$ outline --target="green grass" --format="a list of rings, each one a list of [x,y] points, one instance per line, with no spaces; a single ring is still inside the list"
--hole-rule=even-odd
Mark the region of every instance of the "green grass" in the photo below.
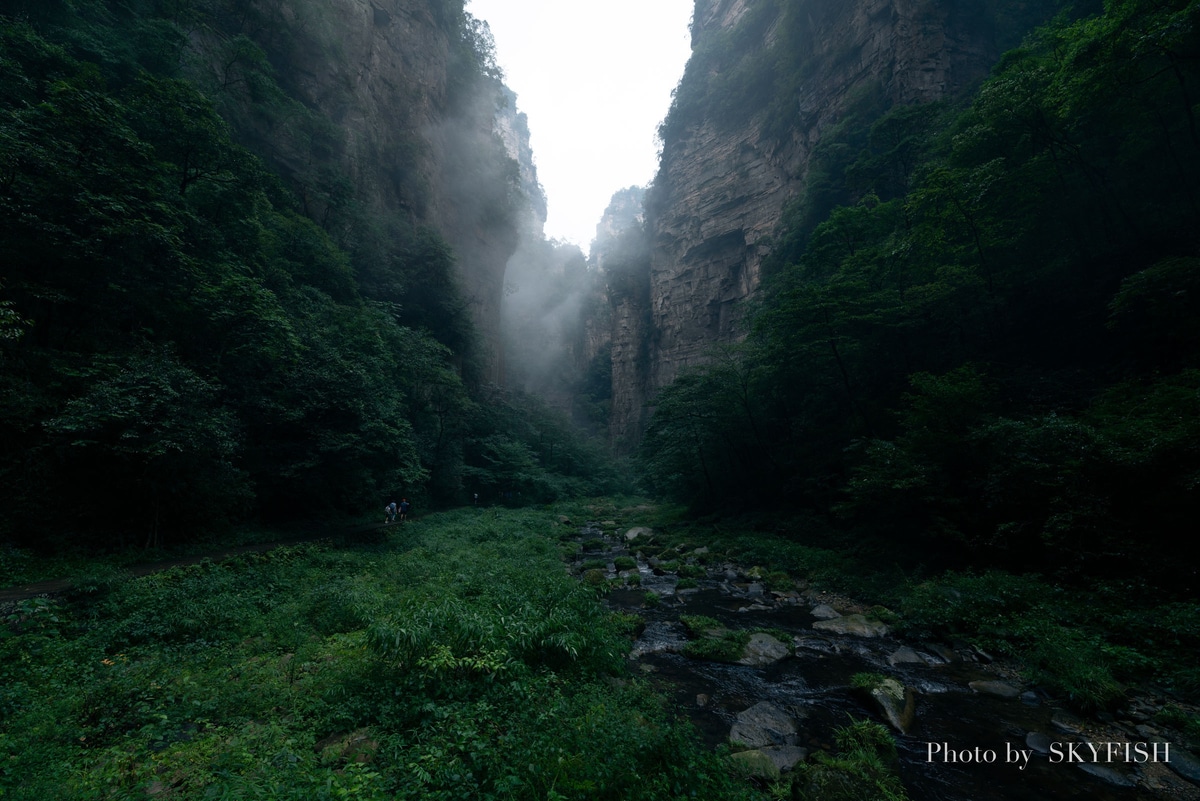
[[[626,673],[624,656],[638,621],[604,611],[593,590],[563,571],[553,514],[534,510],[462,511],[426,517],[405,527],[403,536],[386,545],[345,549],[312,543],[110,582],[66,599],[25,601],[0,630],[0,795],[7,799],[180,797],[313,799],[506,798],[754,798],[753,788],[732,778],[720,756],[704,751],[662,698]]]

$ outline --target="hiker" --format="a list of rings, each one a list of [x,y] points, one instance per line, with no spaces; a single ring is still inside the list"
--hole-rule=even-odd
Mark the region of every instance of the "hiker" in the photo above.
[[[402,524],[406,519],[410,506],[409,502],[403,498],[399,506],[399,518]]]
[[[395,501],[393,501],[385,507],[385,512],[387,516],[385,520],[385,524],[394,523],[397,515],[397,505]]]

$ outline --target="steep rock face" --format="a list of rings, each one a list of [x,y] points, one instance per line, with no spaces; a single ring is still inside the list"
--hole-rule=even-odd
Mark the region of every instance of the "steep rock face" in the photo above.
[[[501,381],[503,365],[499,331],[505,265],[518,243],[515,195],[520,192],[520,171],[506,152],[500,118],[512,94],[497,80],[480,73],[464,45],[452,4],[438,0],[294,0],[288,3],[255,3],[256,9],[271,21],[270,32],[258,38],[290,93],[333,130],[263,131],[272,151],[266,154],[286,178],[313,172],[313,149],[328,150],[355,201],[373,208],[382,216],[397,215],[414,224],[433,226],[453,248],[461,288],[483,340],[488,380]],[[319,222],[339,198],[301,190],[306,212]],[[311,177],[294,182],[301,188],[314,185]]]
[[[610,440],[622,448],[630,447],[640,432],[633,426],[648,399],[645,393],[648,388],[646,346],[650,339],[648,261],[644,235],[645,211],[645,190],[640,187],[629,187],[614,194],[597,228],[597,236],[591,248],[591,262],[603,278],[607,305],[607,330],[601,335],[589,319],[589,337],[594,354],[604,347],[611,348],[612,388],[610,418]]]
[[[678,91],[674,116],[690,84],[718,81],[786,36],[789,51],[800,55],[794,87],[773,110],[734,118],[706,108],[666,132],[660,170],[646,204],[650,254],[645,325],[614,329],[614,395],[631,399],[620,407],[614,403],[613,432],[629,437],[642,429],[648,408],[643,404],[687,366],[701,362],[707,347],[740,337],[739,306],[761,285],[761,266],[787,203],[803,193],[812,155],[823,134],[838,123],[856,97],[867,91],[881,94],[886,105],[933,101],[959,91],[985,76],[997,53],[991,32],[977,21],[977,12],[958,10],[952,0],[791,0],[763,13],[770,0],[697,0],[693,21],[693,55]],[[743,36],[736,59],[700,58],[712,52],[712,42],[734,34]],[[618,359],[645,359],[641,365],[618,364]],[[754,85],[735,86],[733,92],[753,93]],[[641,344],[621,341],[629,336],[643,337]],[[640,374],[643,386],[626,386]]]

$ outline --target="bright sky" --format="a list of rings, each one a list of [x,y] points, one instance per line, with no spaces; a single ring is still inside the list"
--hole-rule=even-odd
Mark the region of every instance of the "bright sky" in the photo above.
[[[613,193],[630,185],[648,185],[657,170],[656,130],[670,106],[671,93],[681,76],[690,51],[689,24],[694,0],[468,0],[467,12],[488,23],[495,38],[497,61],[505,75],[505,82],[517,95],[517,109],[527,114],[537,173],[548,199],[547,236],[576,243],[587,253],[598,223]]]

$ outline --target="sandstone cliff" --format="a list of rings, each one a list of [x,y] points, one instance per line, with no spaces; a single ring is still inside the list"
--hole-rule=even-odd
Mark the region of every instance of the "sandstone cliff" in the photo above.
[[[663,149],[659,172],[647,199],[648,264],[643,298],[627,293],[613,299],[614,441],[635,439],[645,423],[655,391],[671,382],[683,367],[700,362],[709,346],[738,338],[740,303],[755,293],[762,279],[761,269],[787,203],[803,195],[815,148],[855,104],[868,95],[877,108],[934,101],[957,93],[983,78],[999,53],[995,26],[983,11],[949,0],[697,0],[693,20],[693,54],[662,129]]]

